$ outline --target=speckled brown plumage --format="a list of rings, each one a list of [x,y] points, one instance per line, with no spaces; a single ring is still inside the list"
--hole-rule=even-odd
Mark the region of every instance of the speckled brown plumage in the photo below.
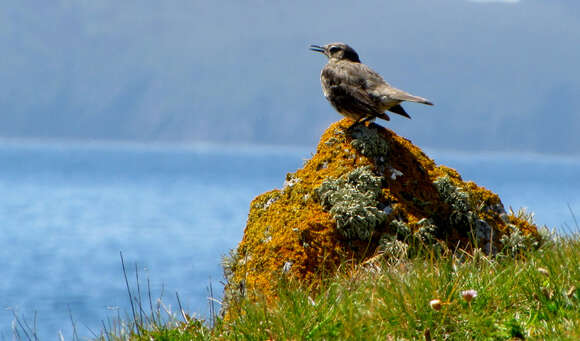
[[[406,92],[393,87],[388,83],[377,73],[367,66],[361,63],[358,55],[354,49],[344,43],[333,43],[322,46],[311,45],[311,50],[322,53],[329,58],[328,62],[322,70],[321,75],[321,83],[324,95],[334,108],[341,114],[357,122],[377,118],[389,120],[389,116],[384,113],[388,111],[410,118],[406,112],[400,104],[405,101],[433,105],[430,101],[424,98],[412,95]]]

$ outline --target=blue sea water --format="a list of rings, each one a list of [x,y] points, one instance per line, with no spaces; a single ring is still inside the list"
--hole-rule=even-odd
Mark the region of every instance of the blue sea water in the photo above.
[[[144,292],[149,278],[153,299],[163,294],[163,301],[177,313],[175,293],[178,292],[185,311],[205,318],[208,313],[208,287],[211,280],[215,296],[221,296],[221,257],[237,244],[241,238],[251,200],[262,192],[282,186],[286,173],[298,169],[313,150],[308,149],[198,146],[188,147],[86,144],[73,146],[62,144],[0,143],[0,322],[0,340],[12,340],[17,316],[19,321],[35,324],[40,340],[57,339],[61,332],[66,340],[72,338],[72,319],[80,337],[89,337],[117,316],[128,316],[131,310],[121,267],[119,252],[123,252],[130,282],[134,289],[136,270],[141,279],[141,288]],[[500,194],[506,208],[524,206],[535,212],[537,222],[563,231],[576,229],[571,210],[580,214],[580,159],[530,155],[490,154],[471,155],[431,150],[430,155],[438,162],[457,169],[463,176]]]

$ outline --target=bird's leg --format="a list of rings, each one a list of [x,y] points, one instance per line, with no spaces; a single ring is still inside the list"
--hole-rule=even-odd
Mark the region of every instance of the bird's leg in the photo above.
[[[348,126],[346,130],[348,131],[352,129],[354,127],[359,123],[359,120],[354,120],[354,122],[350,125]]]
[[[360,119],[360,123],[364,124],[369,121],[373,119],[373,117],[367,116],[368,117],[364,117],[361,121]]]
[[[354,126],[355,124],[359,124],[359,123],[365,126],[367,126],[366,123],[369,122],[372,124],[372,122],[374,119],[374,117],[370,116],[366,116],[368,117],[365,117],[356,121],[353,125]]]
[[[364,123],[368,121],[372,117],[363,117],[365,118],[360,118],[354,121],[354,123],[349,126],[349,129],[352,128],[358,124],[361,124],[361,122],[364,126]]]

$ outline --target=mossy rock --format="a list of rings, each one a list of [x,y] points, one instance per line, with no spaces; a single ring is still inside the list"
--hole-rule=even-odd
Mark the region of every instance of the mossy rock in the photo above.
[[[424,243],[437,243],[453,249],[478,247],[488,253],[494,253],[502,247],[501,239],[515,231],[522,236],[538,236],[536,226],[514,214],[507,214],[499,197],[494,193],[471,182],[465,182],[455,170],[444,166],[438,166],[415,145],[390,130],[374,124],[352,126],[352,121],[344,119],[331,125],[322,136],[315,155],[300,169],[288,175],[284,187],[260,195],[252,201],[244,236],[238,247],[224,263],[226,269],[225,310],[236,296],[270,294],[281,275],[287,275],[307,285],[313,285],[331,273],[346,260],[362,262],[389,247],[394,248],[389,253],[411,252],[408,242],[411,238]]]

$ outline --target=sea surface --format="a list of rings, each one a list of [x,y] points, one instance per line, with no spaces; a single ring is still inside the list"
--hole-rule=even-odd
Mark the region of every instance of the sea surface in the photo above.
[[[183,309],[191,315],[207,318],[209,311],[210,282],[215,299],[221,299],[222,283],[221,258],[241,240],[251,199],[260,193],[282,186],[286,174],[300,168],[313,150],[305,148],[195,146],[156,146],[121,144],[88,144],[0,142],[0,308],[0,340],[13,340],[15,328],[27,340],[19,324],[26,324],[37,333],[40,340],[72,339],[74,331],[82,339],[98,334],[119,316],[129,318],[131,308],[121,264],[120,251],[124,258],[128,280],[133,292],[137,291],[137,275],[147,307],[149,291],[154,305],[160,296],[166,309],[178,313],[177,292]],[[578,231],[573,214],[580,216],[580,162],[579,158],[526,154],[468,154],[440,151],[427,151],[437,162],[459,170],[463,177],[498,193],[507,209],[525,207],[535,213],[536,222],[564,233]]]

